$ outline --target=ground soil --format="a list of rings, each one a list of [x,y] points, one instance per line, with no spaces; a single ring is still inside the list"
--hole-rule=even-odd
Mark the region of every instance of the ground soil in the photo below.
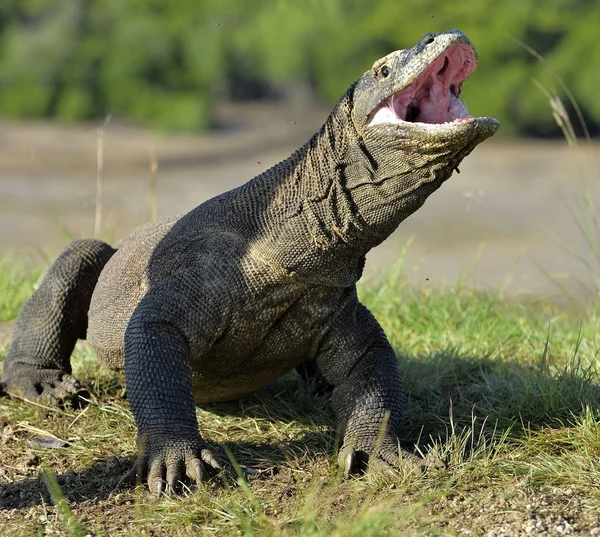
[[[508,537],[530,535],[583,535],[594,536],[600,534],[600,513],[586,506],[586,493],[566,487],[537,486],[519,479],[509,486],[475,481],[471,487],[458,492],[428,495],[417,487],[409,493],[396,491],[388,483],[383,490],[367,492],[358,482],[335,480],[331,457],[324,456],[304,463],[301,472],[295,471],[282,460],[269,471],[248,478],[253,500],[241,498],[241,502],[258,502],[262,509],[261,516],[269,520],[276,532],[285,530],[291,504],[309,505],[313,517],[331,522],[353,516],[365,502],[384,502],[406,520],[402,527],[406,530],[418,528],[422,535],[480,535],[490,537]],[[48,458],[61,490],[70,507],[71,517],[91,532],[100,535],[196,535],[206,530],[202,519],[174,525],[157,517],[155,512],[148,514],[157,504],[144,487],[137,489],[129,482],[122,482],[122,476],[133,466],[133,457],[106,456],[79,470],[73,470],[63,453],[40,455],[16,424],[0,422],[0,445],[2,452],[2,466],[0,470],[0,527],[18,527],[22,535],[69,535],[69,527],[61,513],[60,503],[52,500],[41,473],[47,465]],[[223,486],[217,480],[206,485],[205,490],[194,494],[223,495]],[[44,427],[59,426],[60,415],[50,413],[45,416]],[[329,433],[324,433],[323,444],[330,443]],[[165,503],[165,512],[176,508]],[[119,405],[124,403],[115,394],[115,400]],[[225,535],[217,530],[209,534]]]

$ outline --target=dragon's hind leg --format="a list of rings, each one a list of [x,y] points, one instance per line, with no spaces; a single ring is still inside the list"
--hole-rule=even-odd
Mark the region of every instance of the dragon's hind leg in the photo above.
[[[91,239],[74,240],[59,256],[49,269],[39,287],[24,305],[16,321],[11,345],[4,360],[2,380],[0,390],[28,400],[55,403],[78,391],[79,383],[71,374],[70,356],[78,338],[86,338],[90,300],[101,271],[116,250],[104,242]]]

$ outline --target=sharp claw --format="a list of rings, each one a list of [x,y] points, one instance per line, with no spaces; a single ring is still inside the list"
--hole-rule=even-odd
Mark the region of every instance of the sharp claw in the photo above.
[[[147,471],[147,475],[144,480],[152,493],[159,498],[164,494],[172,495],[180,493],[186,487],[187,479],[199,485],[206,479],[207,468],[213,468],[222,473],[224,469],[203,440],[199,438],[183,443],[172,443],[171,439],[165,439],[159,436],[155,438],[150,433],[138,433],[137,445],[140,454],[137,460],[137,469]]]
[[[152,488],[156,489],[154,491],[157,498],[160,498],[164,491],[165,485],[165,481],[161,478],[155,478],[154,483],[155,487],[150,486],[152,491]]]
[[[367,471],[369,459],[369,456],[366,452],[354,449],[350,449],[344,459],[344,474],[346,478],[350,478],[353,475],[359,475],[363,474]]]
[[[187,464],[186,472],[189,478],[196,482],[198,485],[202,482],[204,478],[202,464],[199,459],[194,459]]]
[[[168,472],[167,479],[167,493],[170,494],[174,494],[178,481],[176,473],[172,473]]]
[[[218,470],[222,470],[223,469],[219,462],[215,459],[211,451],[207,449],[202,449],[201,454],[202,461],[209,465],[213,468]]]
[[[156,497],[160,499],[160,497],[164,491],[166,482],[163,478],[165,469],[163,465],[163,462],[156,458],[151,464],[149,470],[147,480],[148,486],[151,492],[155,493]]]
[[[63,375],[61,380],[63,385],[63,389],[68,393],[76,393],[81,387],[79,381],[74,377],[68,374]]]
[[[345,456],[344,463],[344,476],[347,480],[351,477],[354,458],[354,454],[355,454],[354,450],[352,450]]]

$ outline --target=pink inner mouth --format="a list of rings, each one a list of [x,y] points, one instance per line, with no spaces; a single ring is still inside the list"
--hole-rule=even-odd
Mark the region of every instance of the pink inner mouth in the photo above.
[[[471,75],[476,66],[476,60],[472,48],[463,44],[457,44],[450,47],[443,53],[410,85],[387,99],[375,113],[369,124],[411,122],[437,124],[459,120],[470,117],[466,109],[458,98],[461,91],[461,83]]]

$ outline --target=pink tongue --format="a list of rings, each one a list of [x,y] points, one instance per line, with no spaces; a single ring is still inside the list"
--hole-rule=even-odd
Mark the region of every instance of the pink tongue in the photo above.
[[[450,100],[450,104],[448,112],[447,121],[452,121],[456,119],[465,117],[469,117],[468,112],[462,102],[457,98],[453,95],[451,95]]]
[[[418,115],[414,120],[418,122],[425,123],[436,124],[453,121],[456,119],[469,116],[468,112],[460,100],[456,97],[447,89],[438,83],[431,86],[428,90],[421,88],[418,93],[414,96],[414,89],[410,88],[395,95],[392,100],[395,112],[398,117],[406,120],[407,110],[409,106],[418,107],[420,111]]]
[[[417,121],[424,123],[441,123],[447,120],[447,113],[449,106],[449,100],[450,92],[444,89],[442,84],[437,83],[431,87],[428,97],[421,99],[420,104],[421,114],[417,117]]]

